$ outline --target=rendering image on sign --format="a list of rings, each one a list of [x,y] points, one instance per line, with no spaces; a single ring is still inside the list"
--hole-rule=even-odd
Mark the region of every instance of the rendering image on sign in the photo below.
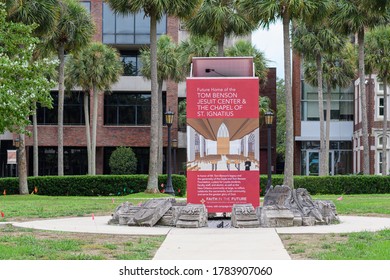
[[[205,204],[209,212],[231,212],[233,204],[245,204],[250,203],[255,207],[259,206],[259,124],[258,101],[258,78],[187,78],[187,182],[188,202]]]

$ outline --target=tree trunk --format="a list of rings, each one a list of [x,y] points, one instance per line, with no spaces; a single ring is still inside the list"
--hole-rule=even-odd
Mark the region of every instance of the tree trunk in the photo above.
[[[293,111],[291,79],[291,63],[290,52],[291,48],[290,44],[289,31],[290,17],[288,13],[283,13],[283,33],[284,55],[284,70],[285,86],[286,108],[286,141],[285,160],[284,179],[283,184],[288,186],[294,188],[293,180],[294,164],[294,138],[293,115]]]
[[[224,57],[224,42],[225,38],[223,35],[218,41],[218,57]]]
[[[92,130],[91,149],[91,175],[96,175],[96,144],[97,128],[98,98],[98,93],[95,87],[93,89],[93,106],[92,125]]]
[[[387,77],[385,77],[383,78],[384,88],[384,107],[383,126],[383,138],[382,136],[383,142],[383,148],[382,167],[382,175],[386,175],[388,174],[387,165],[387,101],[388,103],[387,98]]]
[[[318,103],[319,111],[320,133],[320,142],[319,165],[319,176],[324,176],[328,174],[328,170],[326,162],[328,161],[328,157],[326,154],[325,131],[324,112],[324,108],[323,103],[324,105],[323,91],[322,64],[322,60],[320,55],[317,55],[316,60],[317,71],[318,89]]]
[[[326,135],[325,148],[327,157],[327,161],[326,164],[328,172],[329,172],[329,160],[330,142],[330,132],[331,116],[330,112],[331,108],[331,89],[332,89],[330,84],[328,84],[327,89],[327,101],[326,120]]]
[[[157,50],[156,17],[156,13],[150,13],[150,34],[151,74],[151,118],[150,141],[150,153],[149,164],[148,183],[146,191],[151,193],[158,192],[158,146],[159,142],[158,135],[158,126],[161,125],[158,121],[158,106],[157,63]]]
[[[34,105],[35,111],[32,117],[33,117],[33,176],[39,176],[39,161],[38,142],[38,134],[37,115],[37,111],[36,102],[34,102]]]
[[[359,83],[361,99],[362,123],[362,131],[363,153],[363,174],[370,174],[370,162],[369,155],[370,157],[369,142],[368,128],[367,107],[367,102],[365,86],[365,81],[364,58],[364,29],[361,29],[358,33],[358,46],[359,68],[359,77],[360,83]]]
[[[63,176],[64,174],[64,159],[63,136],[63,127],[64,105],[64,69],[65,63],[64,46],[63,44],[59,47],[58,54],[58,55],[60,63],[59,68],[59,82],[58,105],[58,176]]]
[[[83,96],[84,102],[84,107],[85,123],[86,135],[87,149],[88,169],[88,174],[91,175],[92,173],[92,166],[91,147],[91,133],[90,129],[89,112],[89,94],[86,93],[88,92],[84,92],[84,98]]]
[[[25,135],[23,134],[19,134],[19,147],[17,151],[17,155],[18,157],[17,161],[18,165],[19,188],[19,192],[22,196],[29,193],[28,187],[27,176],[27,165],[26,158],[25,139]]]
[[[158,131],[159,135],[158,136],[159,142],[158,161],[158,173],[161,174],[163,173],[163,125],[162,127],[163,119],[163,104],[162,91],[163,81],[158,81],[158,92],[159,98],[158,111],[159,109],[158,116],[158,124],[159,122]]]

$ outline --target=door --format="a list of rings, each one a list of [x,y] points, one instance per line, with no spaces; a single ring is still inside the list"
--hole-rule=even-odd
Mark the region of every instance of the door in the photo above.
[[[306,162],[306,175],[313,176],[318,176],[319,174],[319,151],[317,150],[309,150],[307,151]],[[329,154],[329,175],[334,175],[334,151],[330,151]]]

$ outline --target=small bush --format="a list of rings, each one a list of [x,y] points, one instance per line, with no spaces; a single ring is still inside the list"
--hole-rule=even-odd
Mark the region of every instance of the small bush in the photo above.
[[[137,169],[137,159],[135,154],[131,148],[129,147],[118,147],[111,155],[109,161],[109,165],[111,170],[111,174],[121,175],[130,174],[135,174]]]

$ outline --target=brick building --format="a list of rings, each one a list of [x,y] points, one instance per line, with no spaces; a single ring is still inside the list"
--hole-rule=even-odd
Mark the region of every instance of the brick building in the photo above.
[[[139,75],[140,66],[139,52],[142,47],[149,44],[149,17],[144,17],[143,13],[123,17],[112,12],[108,5],[101,0],[79,1],[91,13],[96,25],[96,33],[93,40],[115,47],[120,53],[125,71],[119,82],[114,85],[109,92],[99,94],[97,138],[96,174],[110,174],[108,160],[113,150],[119,146],[128,146],[133,148],[138,160],[137,173],[148,173],[150,130],[150,82]],[[83,104],[83,94],[79,91],[73,91],[65,97],[64,112],[64,173],[68,175],[87,174],[87,156]],[[53,89],[52,94],[54,101],[54,109],[38,108],[39,175],[57,175],[57,104],[58,92]],[[184,173],[184,164],[186,160],[186,133],[178,129],[177,114],[178,102],[186,97],[185,83],[176,83],[169,81],[163,85],[163,111],[169,108],[176,113],[172,129],[172,139],[177,140],[177,147],[174,152],[173,167],[173,173]],[[6,157],[7,150],[14,149],[13,140],[17,136],[7,133],[0,136],[0,177],[15,176],[15,167],[7,164]],[[176,41],[180,41],[187,37],[186,32],[181,30],[179,22],[175,17],[165,17],[158,23],[157,34],[168,34]],[[260,89],[261,93],[270,97],[274,111],[276,106],[276,69],[270,68],[267,84]],[[266,131],[263,127],[261,131],[261,156],[264,160],[261,165],[261,173],[266,173]],[[28,173],[31,177],[33,168],[32,150],[33,138],[26,137]],[[164,124],[164,146],[167,147],[167,129]],[[273,130],[273,143],[275,143],[276,136],[274,123]],[[275,147],[273,147],[273,166],[275,166]]]

